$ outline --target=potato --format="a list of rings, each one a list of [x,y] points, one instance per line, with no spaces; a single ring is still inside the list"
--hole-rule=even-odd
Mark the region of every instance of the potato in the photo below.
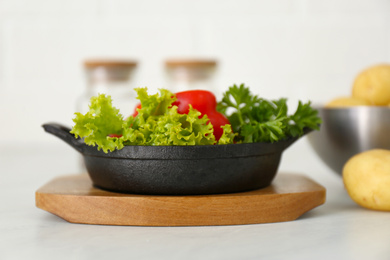
[[[386,64],[381,65],[377,65],[369,68],[360,73],[356,78],[353,85],[352,92],[352,96],[359,99],[363,99],[369,102],[370,105],[384,106],[390,103],[390,65]]]
[[[368,106],[369,104],[370,103],[365,100],[352,97],[340,97],[331,101],[325,105],[325,107],[330,108],[338,108],[356,106]]]
[[[347,191],[350,196],[355,202],[363,207],[376,210],[390,211],[390,150],[378,149],[374,149],[356,155],[347,161],[343,169],[343,180]]]

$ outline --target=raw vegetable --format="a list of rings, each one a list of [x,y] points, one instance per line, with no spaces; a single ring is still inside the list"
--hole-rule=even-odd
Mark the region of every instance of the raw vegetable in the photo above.
[[[178,113],[178,107],[171,104],[176,100],[176,96],[169,91],[164,89],[160,89],[160,94],[148,95],[146,88],[138,88],[136,89],[141,104],[141,108],[137,109],[138,113],[136,117],[131,116],[126,119],[120,114],[118,109],[114,108],[110,97],[102,94],[91,99],[90,110],[84,115],[76,112],[76,116],[73,120],[75,124],[71,131],[76,137],[82,137],[87,145],[96,145],[105,152],[121,149],[126,145],[201,145],[226,144],[233,143],[234,134],[232,132],[230,127],[225,127],[221,139],[217,142],[213,133],[213,126],[208,123],[209,119],[206,114],[201,118],[201,113],[190,106],[187,114],[182,114]]]
[[[222,101],[218,103],[217,110],[226,115],[232,127],[233,131],[238,134],[235,141],[244,143],[263,142],[274,142],[285,139],[302,135],[305,128],[309,128],[318,130],[321,120],[318,116],[318,111],[312,108],[309,102],[304,104],[299,100],[298,108],[294,114],[288,116],[287,99],[282,98],[278,100],[270,101],[260,98],[256,95],[251,94],[249,88],[242,84],[239,86],[235,85],[229,88],[223,95]]]
[[[208,118],[213,127],[213,133],[217,142],[221,137],[224,131],[222,126],[226,125],[230,125],[230,123],[226,117],[221,113],[216,110],[217,103],[215,95],[212,92],[204,90],[191,90],[175,93],[176,99],[172,104],[172,106],[177,106],[177,112],[181,114],[188,114],[190,105],[201,113],[201,117],[206,114]],[[133,116],[134,117],[138,116],[138,109],[142,108],[141,104],[137,104],[134,111]]]
[[[224,130],[220,127],[229,124],[230,126],[230,123],[227,118],[216,110],[217,103],[215,95],[212,92],[204,90],[191,90],[187,91],[179,92],[175,94],[177,99],[172,105],[176,105],[178,107],[177,111],[181,114],[188,114],[190,105],[195,109],[199,111],[203,115],[207,115],[214,129],[214,135],[217,141],[222,135]]]
[[[213,93],[200,91],[189,91],[177,93],[176,95],[165,89],[161,89],[159,94],[148,95],[146,88],[136,88],[140,104],[137,108],[134,115],[125,119],[112,104],[110,97],[103,94],[91,99],[90,111],[84,115],[77,112],[74,121],[75,125],[71,131],[76,137],[82,137],[87,145],[96,145],[105,152],[121,149],[127,145],[205,145],[260,142],[273,142],[302,135],[305,128],[318,129],[321,119],[317,116],[318,112],[311,107],[309,102],[305,104],[299,102],[296,112],[292,115],[288,115],[286,99],[281,99],[273,101],[268,101],[250,93],[249,89],[243,85],[238,86],[234,85],[225,92],[222,100],[215,109],[216,101]]]
[[[137,104],[137,105],[134,109],[134,111],[132,115],[134,117],[136,117],[138,114],[138,109],[142,108],[141,107],[141,103]]]
[[[352,89],[352,96],[356,98],[362,99],[366,101],[371,105],[378,106],[386,106],[390,101],[390,64],[379,64],[367,68],[358,75],[355,79]]]
[[[351,199],[363,207],[376,210],[390,211],[390,191],[389,187],[390,183],[390,150],[382,149],[371,149],[352,156],[345,164],[343,168],[342,174],[344,185]]]

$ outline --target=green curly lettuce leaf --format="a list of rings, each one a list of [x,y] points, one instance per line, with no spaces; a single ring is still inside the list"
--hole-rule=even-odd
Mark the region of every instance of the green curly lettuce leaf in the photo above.
[[[233,133],[231,125],[227,124],[223,126],[221,126],[223,129],[223,133],[219,140],[218,139],[218,144],[221,145],[228,144],[232,144],[234,140],[234,138],[238,135],[235,133]]]
[[[121,135],[125,124],[123,117],[119,112],[119,110],[112,106],[112,102],[111,97],[101,94],[96,97],[92,97],[89,107],[89,111],[84,115],[80,113],[75,113],[76,117],[72,120],[75,124],[71,131],[75,136],[76,138],[80,137],[84,138],[84,142],[88,145],[97,146],[105,151],[119,149],[123,148],[123,142],[114,138],[109,138],[108,134],[114,134]]]
[[[76,137],[84,138],[85,143],[93,146],[97,145],[99,150],[101,149],[105,152],[112,151],[121,149],[127,145],[165,146],[170,145],[212,145],[217,143],[213,131],[213,127],[206,114],[202,118],[200,112],[190,107],[188,114],[179,114],[177,111],[177,106],[171,106],[176,99],[175,95],[165,89],[160,89],[160,92],[154,95],[149,95],[146,88],[136,88],[137,98],[141,101],[141,106],[136,117],[129,116],[125,121],[119,110],[113,107],[111,97],[101,94],[99,96],[91,98],[90,110],[85,115],[77,113],[73,120],[75,124],[71,131]],[[224,127],[224,132],[218,144],[228,144],[233,143],[234,136],[229,125]],[[115,134],[114,138],[109,136]]]
[[[209,123],[206,115],[199,119],[201,113],[191,107],[188,114],[179,114],[175,105],[163,114],[151,115],[145,118],[142,109],[139,110],[139,114],[134,120],[135,122],[140,121],[129,128],[125,130],[122,138],[127,141],[126,145],[209,145],[215,143],[215,138],[213,134],[213,126]]]

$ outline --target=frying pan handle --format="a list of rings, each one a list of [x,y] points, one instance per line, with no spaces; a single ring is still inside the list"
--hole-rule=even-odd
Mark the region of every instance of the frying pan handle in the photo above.
[[[85,145],[82,139],[76,139],[74,135],[70,133],[70,128],[66,126],[56,123],[47,123],[42,125],[45,131],[61,139],[78,151],[83,154],[83,148]]]
[[[284,150],[286,149],[302,137],[313,131],[313,129],[309,128],[304,128],[303,130],[303,134],[301,136],[295,137],[290,139],[285,142],[285,145],[283,149]]]

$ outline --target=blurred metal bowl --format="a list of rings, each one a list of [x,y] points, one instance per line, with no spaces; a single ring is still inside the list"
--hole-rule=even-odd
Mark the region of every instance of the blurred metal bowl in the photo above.
[[[324,163],[337,173],[341,175],[344,164],[354,155],[361,152],[375,148],[390,149],[390,107],[363,107],[339,108],[318,108],[319,114],[323,121],[320,131],[316,131],[309,134],[308,139],[314,150]]]

